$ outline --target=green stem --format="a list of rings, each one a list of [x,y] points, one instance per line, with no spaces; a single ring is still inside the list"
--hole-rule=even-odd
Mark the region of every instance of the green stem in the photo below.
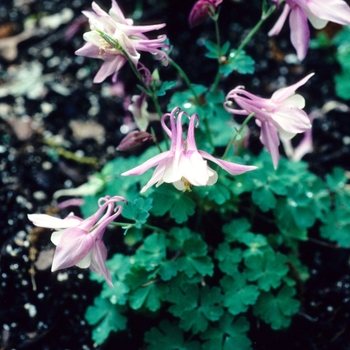
[[[215,29],[216,39],[218,51],[218,62],[219,68],[214,80],[212,91],[216,91],[220,80],[222,75],[220,72],[221,60],[221,55],[222,57],[221,50],[221,44],[219,27],[218,22],[218,16],[213,17],[213,18],[215,25]]]
[[[184,71],[174,60],[170,59],[170,62],[173,66],[178,72],[185,82],[189,89],[191,91],[197,105],[201,107],[202,104],[191,83],[188,77]],[[206,134],[208,138],[208,140],[211,146],[214,147],[213,140],[212,142],[212,137],[207,118],[205,114],[201,116],[203,118],[203,122],[205,127]]]
[[[168,232],[158,227],[152,225],[146,224],[142,224],[143,227],[146,228],[156,231],[166,234],[168,234]],[[110,225],[120,227],[134,227],[135,225],[135,223],[111,222]]]
[[[221,45],[220,32],[218,22],[218,16],[214,16],[216,17],[212,17],[214,21],[215,25],[215,29],[216,39],[218,50],[218,59],[220,65],[221,49]]]
[[[242,132],[244,128],[247,124],[252,118],[255,114],[256,113],[251,113],[251,114],[247,116],[247,117],[241,125],[240,127],[235,134],[228,144],[222,157],[223,161],[227,156],[229,151],[233,144],[236,140],[237,138]]]
[[[276,7],[275,5],[272,5],[265,13],[264,10],[259,21],[251,30],[236,50],[235,50],[233,58],[232,57],[231,62],[235,60],[239,55],[239,54],[245,47],[252,38],[257,32],[260,28],[267,18],[269,18],[274,11],[275,11]],[[220,80],[222,75],[218,70],[218,73],[217,73],[213,84],[212,91],[216,91]]]
[[[170,59],[170,63],[178,72],[182,78],[185,82],[189,89],[191,91],[196,102],[200,107],[201,103],[198,96],[193,88],[192,84],[184,70],[172,59]]]
[[[275,5],[272,5],[267,12],[263,12],[259,21],[252,29],[245,38],[235,52],[235,54],[236,58],[238,53],[239,54],[240,52],[252,38],[260,28],[261,26],[267,18],[269,18],[271,14],[275,11],[276,7]]]

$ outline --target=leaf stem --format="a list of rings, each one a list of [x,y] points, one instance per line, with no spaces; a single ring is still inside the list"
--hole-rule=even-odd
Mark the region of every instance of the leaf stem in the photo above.
[[[241,125],[239,129],[237,130],[235,134],[230,141],[226,147],[225,151],[222,157],[223,161],[226,158],[231,147],[236,140],[237,138],[242,132],[244,128],[247,124],[253,117],[255,114],[256,113],[251,113],[251,114],[247,116],[247,117]]]
[[[252,38],[255,35],[267,18],[269,18],[271,14],[275,11],[277,5],[273,5],[266,11],[263,9],[261,17],[259,21],[251,30],[239,46],[234,52],[234,57],[230,60],[233,61],[239,56],[239,54],[249,42]],[[212,91],[216,91],[220,80],[222,75],[219,70],[217,73],[212,87]],[[218,51],[219,53],[221,49],[218,45]],[[219,46],[220,41],[216,40]]]

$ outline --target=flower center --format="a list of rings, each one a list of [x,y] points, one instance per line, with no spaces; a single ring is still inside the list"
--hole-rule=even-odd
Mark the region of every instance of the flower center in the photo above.
[[[186,178],[182,177],[181,180],[183,182],[184,186],[183,192],[189,191],[189,192],[193,191],[191,189],[191,184]]]

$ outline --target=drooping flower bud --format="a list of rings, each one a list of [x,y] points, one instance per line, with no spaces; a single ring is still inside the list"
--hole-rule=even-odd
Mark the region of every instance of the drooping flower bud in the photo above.
[[[194,5],[190,13],[189,17],[189,21],[190,27],[194,27],[200,24],[206,20],[206,19],[215,14],[217,7],[221,4],[223,0],[198,0]]]

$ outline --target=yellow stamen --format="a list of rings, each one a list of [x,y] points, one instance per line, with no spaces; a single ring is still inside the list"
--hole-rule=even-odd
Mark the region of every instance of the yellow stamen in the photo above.
[[[191,189],[191,184],[188,180],[183,177],[182,176],[181,180],[184,184],[184,188],[183,192],[189,191],[189,192],[193,191]]]

